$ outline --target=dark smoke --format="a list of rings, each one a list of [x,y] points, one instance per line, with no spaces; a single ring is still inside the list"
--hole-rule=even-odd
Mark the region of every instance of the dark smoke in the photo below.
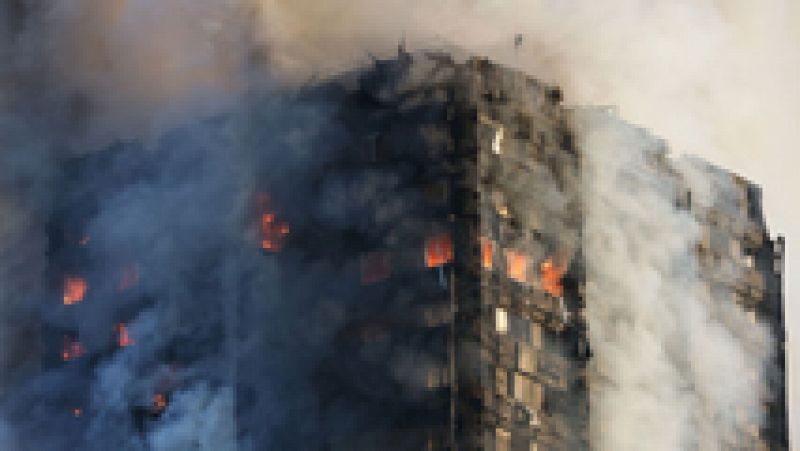
[[[398,115],[373,118],[368,126],[355,98],[336,85],[290,91],[252,78],[247,89],[199,110],[189,91],[206,88],[205,80],[190,80],[174,98],[140,99],[130,96],[132,114],[115,94],[101,86],[82,84],[89,69],[65,69],[50,52],[52,35],[34,36],[33,32],[68,6],[45,3],[8,5],[3,52],[14,63],[3,73],[8,83],[0,115],[4,145],[0,175],[0,206],[3,216],[0,275],[4,329],[0,402],[0,437],[6,450],[213,450],[354,448],[353,435],[368,443],[381,433],[402,408],[377,416],[368,407],[349,404],[325,389],[327,377],[350,377],[362,362],[390,362],[397,379],[391,386],[367,385],[362,388],[388,405],[413,394],[424,381],[416,372],[429,356],[403,348],[339,349],[339,330],[353,306],[383,305],[399,314],[408,311],[409,298],[400,291],[372,291],[368,299],[359,294],[360,251],[381,246],[409,247],[415,256],[421,255],[419,244],[396,241],[426,231],[414,193],[421,168],[412,164],[352,173],[339,167],[353,148],[363,148],[363,128],[396,121]],[[292,227],[285,250],[277,255],[260,248],[258,198],[267,192],[270,208]],[[63,306],[62,284],[65,276],[82,276],[89,287],[81,304]],[[79,338],[85,356],[63,363],[58,353],[64,333]],[[422,138],[411,136],[399,125],[393,141],[412,149],[424,149]],[[133,346],[116,347],[115,325],[127,324]],[[414,282],[433,293],[441,292],[437,276]],[[137,282],[121,290],[119,281],[127,271],[135,271]],[[103,67],[96,77],[120,77],[118,68]],[[162,413],[154,409],[154,397],[164,395],[168,403]],[[319,373],[334,362],[342,372]],[[129,81],[125,76],[113,88],[124,89]],[[160,84],[156,94],[173,93]]]
[[[3,336],[0,358],[0,439],[5,450],[147,449],[273,449],[279,433],[311,436],[311,430],[286,431],[289,424],[314,424],[299,417],[315,414],[306,383],[331,327],[336,325],[335,308],[319,307],[315,291],[336,280],[340,269],[319,267],[299,257],[288,256],[282,264],[260,251],[253,205],[257,190],[275,187],[274,199],[285,203],[288,218],[301,217],[317,206],[290,182],[310,170],[340,137],[330,133],[321,139],[331,115],[321,105],[296,103],[292,94],[279,95],[262,88],[261,100],[230,107],[237,94],[229,90],[236,54],[218,60],[220,49],[170,62],[187,67],[168,70],[146,69],[153,47],[125,44],[126,24],[105,23],[103,14],[118,14],[119,2],[108,2],[95,17],[84,17],[83,2],[17,2],[0,6],[0,53],[3,59],[0,116],[0,213],[3,219],[0,234],[0,302]],[[86,279],[89,287],[83,303],[67,308],[60,302],[63,276],[76,274]],[[53,352],[64,330],[77,335],[86,352],[84,358],[64,363]],[[182,34],[156,17],[153,39],[161,37],[169,59],[169,40]],[[121,350],[114,347],[114,326],[125,321],[135,344]],[[120,273],[134,267],[139,281],[131,288],[119,290]],[[235,405],[237,380],[249,382],[248,405]],[[153,413],[152,398],[164,392],[170,403],[161,415]],[[251,428],[239,434],[234,416]],[[83,236],[90,238],[85,246],[75,244]],[[262,115],[251,122],[250,113]],[[115,51],[134,53],[120,57]]]

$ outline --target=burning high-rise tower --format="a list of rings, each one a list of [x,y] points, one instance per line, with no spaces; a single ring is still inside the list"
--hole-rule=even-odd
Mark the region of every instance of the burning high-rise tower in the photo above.
[[[37,386],[9,404],[8,412],[45,411],[55,436],[44,435],[40,449],[170,449],[165,443],[203,443],[204,449],[438,450],[723,449],[787,449],[783,364],[782,239],[770,240],[762,218],[758,188],[744,180],[696,160],[670,160],[663,143],[604,110],[564,107],[558,89],[476,57],[461,63],[445,53],[409,54],[401,50],[398,57],[297,90],[248,99],[246,115],[210,120],[168,136],[154,150],[127,143],[66,163],[55,184],[59,191],[47,230],[49,294],[37,321],[23,330],[42,329],[35,348],[54,388]]]

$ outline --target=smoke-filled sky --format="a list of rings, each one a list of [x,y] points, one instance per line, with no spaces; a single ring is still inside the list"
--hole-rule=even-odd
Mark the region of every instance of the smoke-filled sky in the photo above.
[[[789,0],[664,0],[559,1],[555,0],[334,0],[11,0],[0,6],[0,120],[6,136],[0,135],[1,161],[15,172],[0,171],[0,186],[24,184],[56,163],[62,153],[88,152],[119,140],[155,141],[165,130],[230,107],[255,83],[302,83],[368,60],[368,55],[392,52],[401,38],[412,48],[453,47],[485,55],[563,87],[567,104],[619,106],[619,116],[667,139],[675,153],[692,153],[739,173],[763,187],[765,213],[772,232],[787,235],[786,289],[791,410],[800,413],[800,399],[794,369],[800,370],[800,288],[791,276],[800,268],[800,214],[794,208],[794,196],[800,193],[800,180],[794,170],[800,160],[793,148],[800,138],[800,4]],[[9,221],[1,226],[8,237],[24,226]],[[793,419],[793,442],[800,442],[800,421]],[[12,201],[0,195],[0,209],[14,208]],[[514,35],[522,34],[522,45],[514,48]]]

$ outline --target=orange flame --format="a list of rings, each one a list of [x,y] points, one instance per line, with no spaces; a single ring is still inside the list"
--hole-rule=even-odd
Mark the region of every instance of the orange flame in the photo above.
[[[64,281],[63,296],[63,302],[66,306],[82,302],[88,289],[88,285],[85,279],[80,277],[66,277]]]
[[[79,341],[69,336],[64,336],[64,347],[62,353],[62,360],[67,361],[79,358],[83,355],[85,351],[83,347]]]
[[[261,217],[261,247],[265,250],[275,252],[280,251],[283,246],[286,236],[290,233],[290,228],[288,224],[278,220],[274,211],[269,208],[270,196],[265,193],[258,193],[256,196],[257,207]]]
[[[165,395],[161,393],[158,393],[153,396],[153,406],[156,412],[161,412],[165,409],[167,405],[167,401]]]
[[[527,276],[527,270],[529,259],[527,256],[517,251],[508,249],[506,252],[506,264],[507,274],[509,278],[525,284],[528,281]]]
[[[135,343],[130,336],[127,326],[123,323],[121,323],[116,326],[117,336],[117,342],[119,347],[126,347]]]
[[[566,268],[560,265],[556,265],[550,257],[541,263],[541,281],[543,290],[555,297],[559,297],[563,296],[563,287],[561,281]]]
[[[446,233],[441,233],[443,234],[436,235],[428,239],[425,244],[425,255],[426,267],[431,268],[438,267],[453,261],[453,248],[450,236]]]
[[[492,241],[487,238],[482,238],[481,247],[481,255],[482,267],[487,270],[491,270],[493,265],[493,245]]]
[[[288,224],[279,222],[276,219],[274,213],[271,212],[262,214],[261,231],[262,229],[262,248],[269,251],[278,251],[282,248],[285,237],[290,231]]]

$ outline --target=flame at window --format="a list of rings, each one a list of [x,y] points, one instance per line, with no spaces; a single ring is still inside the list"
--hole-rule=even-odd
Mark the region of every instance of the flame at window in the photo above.
[[[444,233],[428,238],[425,244],[425,257],[426,267],[431,268],[442,266],[453,261],[453,250],[452,241],[449,234]]]
[[[556,265],[550,257],[541,263],[541,279],[542,289],[554,297],[559,297],[563,296],[563,286],[561,281],[566,269],[560,265]]]
[[[123,348],[134,344],[134,342],[130,336],[127,326],[122,322],[115,327],[117,335],[117,343],[120,348]]]
[[[277,219],[275,212],[269,208],[269,195],[264,193],[259,193],[257,196],[258,209],[261,221],[260,225],[261,233],[261,247],[267,251],[276,252],[282,249],[286,237],[289,233],[290,229],[288,224]]]
[[[79,341],[75,338],[68,336],[64,336],[64,345],[62,353],[62,361],[68,361],[73,360],[81,357],[85,352],[84,348]]]
[[[481,257],[482,267],[487,270],[491,270],[493,265],[493,245],[492,241],[486,238],[482,238],[481,243]]]
[[[165,410],[167,406],[167,400],[165,395],[161,393],[158,393],[153,396],[153,408],[155,412],[159,413]]]
[[[63,303],[66,305],[70,305],[82,302],[86,294],[88,287],[88,285],[85,279],[80,277],[66,277],[64,281],[63,294]]]
[[[521,283],[525,283],[528,281],[527,274],[528,265],[529,261],[529,257],[515,250],[506,250],[506,268],[508,277],[511,279]]]
[[[290,231],[288,224],[277,221],[274,213],[270,212],[262,214],[261,231],[262,229],[262,248],[269,251],[278,251],[282,248],[285,237]]]

